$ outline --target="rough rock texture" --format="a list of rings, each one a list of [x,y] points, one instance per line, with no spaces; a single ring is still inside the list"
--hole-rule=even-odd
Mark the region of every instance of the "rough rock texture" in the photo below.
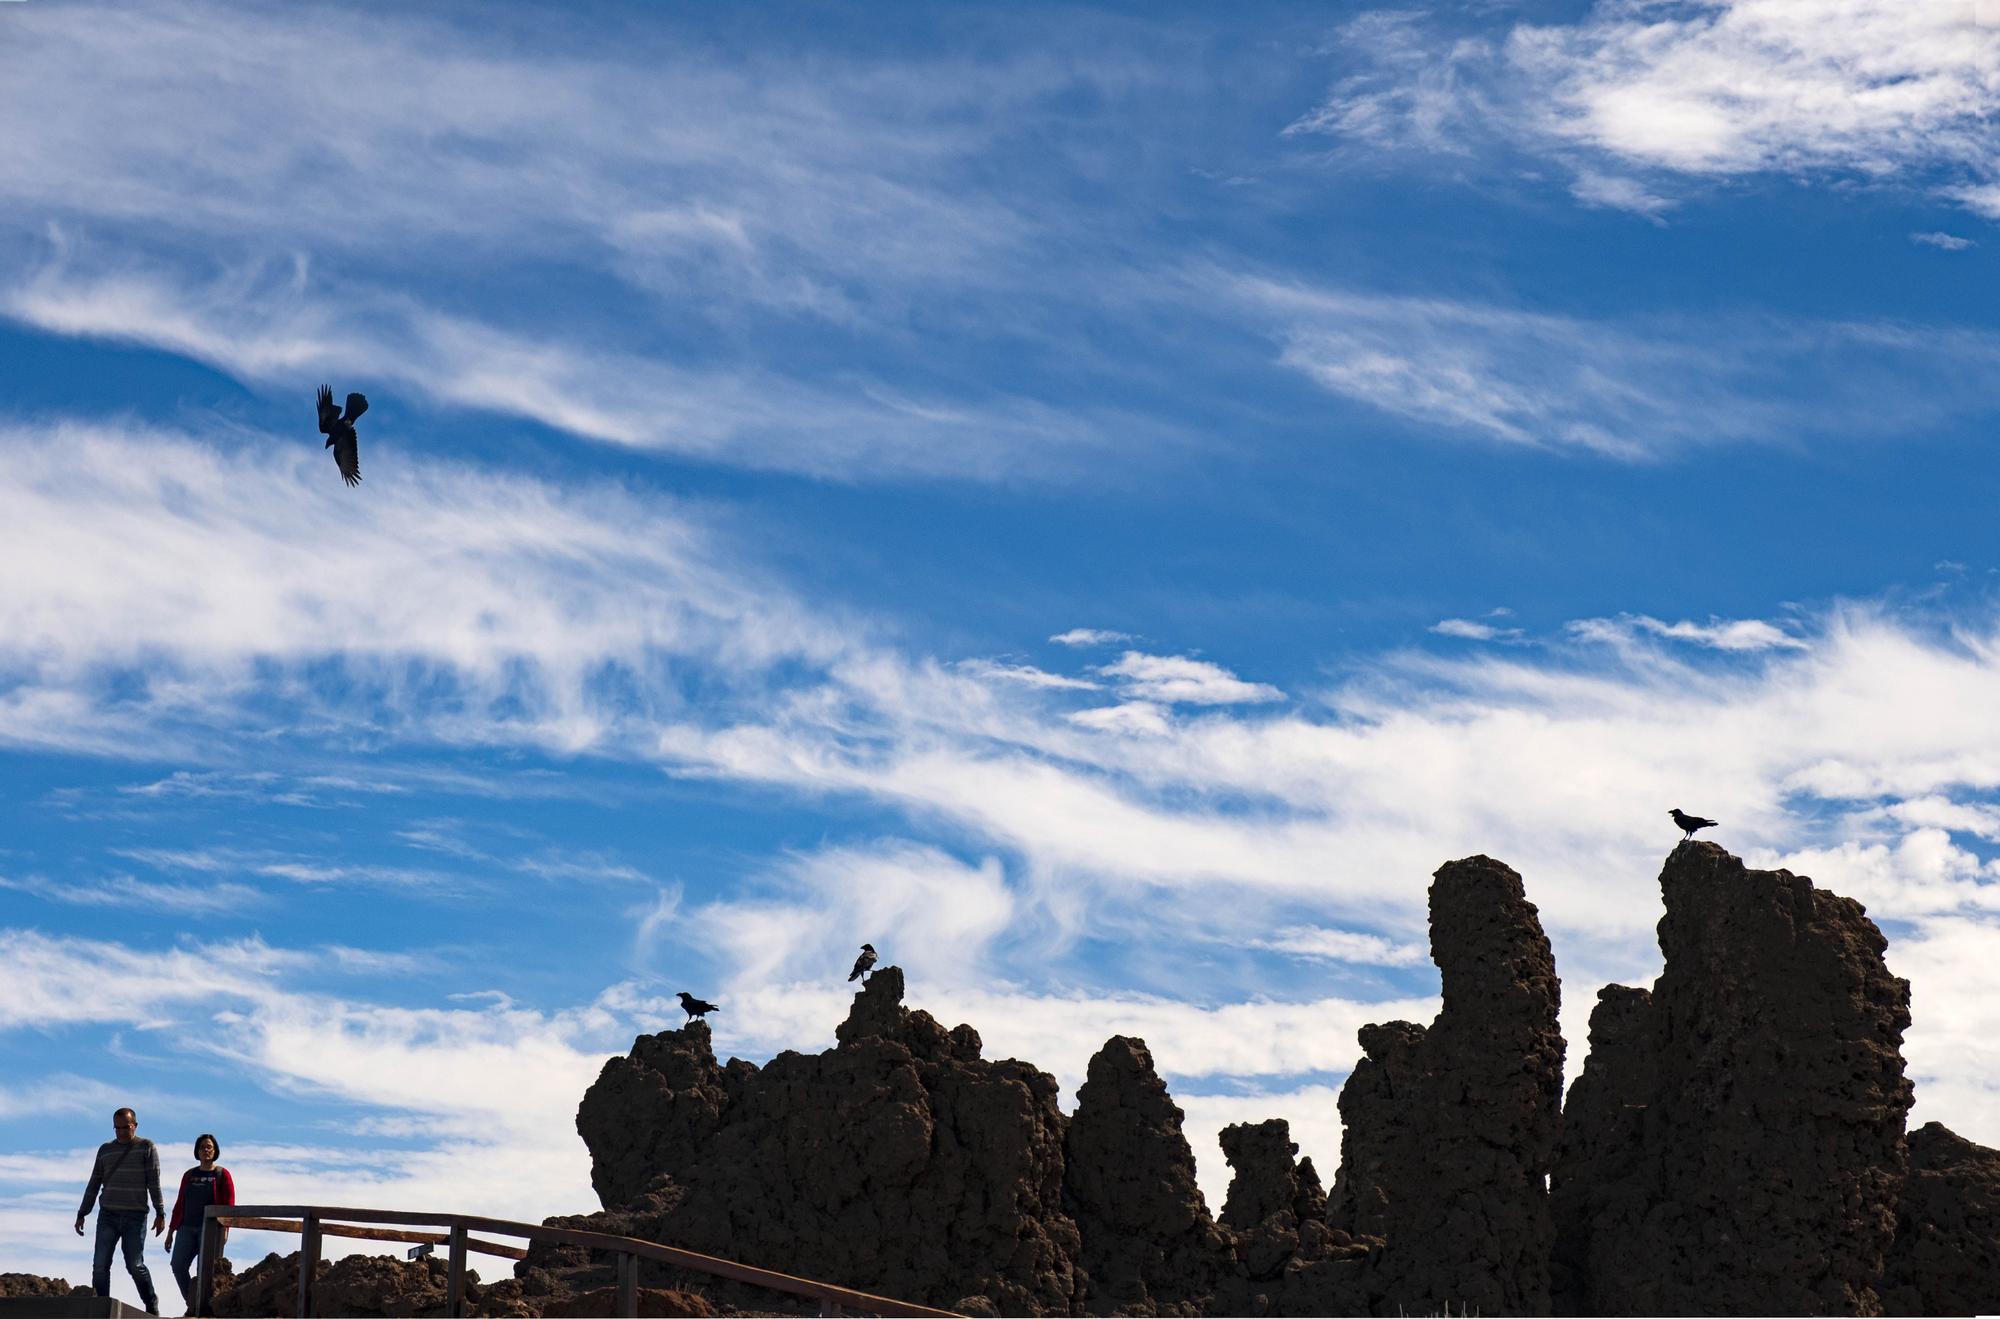
[[[1202,1313],[1214,1291],[1226,1250],[1196,1182],[1195,1158],[1182,1130],[1184,1114],[1172,1100],[1143,1041],[1117,1035],[1091,1059],[1066,1136],[1065,1203],[1081,1237],[1079,1302],[1090,1314],[1189,1315]]]
[[[443,1315],[446,1309],[447,1262],[435,1256],[413,1262],[387,1255],[359,1254],[319,1263],[314,1274],[315,1307],[320,1314],[364,1317]],[[218,1278],[215,1312],[223,1316],[291,1317],[297,1313],[298,1253],[272,1254],[238,1276]],[[519,1285],[510,1279],[490,1287],[480,1286],[477,1270],[468,1268],[466,1294],[468,1316],[535,1316],[540,1311],[518,1304]]]
[[[1294,1163],[1297,1149],[1285,1120],[1275,1119],[1253,1124],[1236,1124],[1221,1130],[1220,1142],[1233,1174],[1222,1217],[1234,1258],[1228,1272],[1218,1281],[1211,1314],[1311,1315],[1365,1312],[1364,1264],[1376,1242],[1361,1242],[1326,1221],[1327,1199],[1310,1159]]]
[[[1439,868],[1430,891],[1431,945],[1442,979],[1442,1008],[1429,1029],[1402,1021],[1364,1027],[1358,1035],[1365,1054],[1343,1087],[1338,1104],[1346,1127],[1330,1217],[1358,1237],[1377,1237],[1388,1244],[1368,1265],[1369,1306],[1373,1313],[1466,1312],[1545,1315],[1550,1309],[1548,1264],[1554,1235],[1546,1185],[1559,1129],[1563,1042],[1557,1023],[1560,989],[1549,944],[1517,873],[1496,860],[1477,855]]]
[[[637,1314],[643,1319],[674,1319],[713,1316],[718,1311],[701,1296],[680,1290],[643,1287],[637,1291]],[[553,1299],[538,1313],[546,1319],[584,1319],[616,1313],[616,1285]]]
[[[88,1286],[70,1283],[62,1280],[24,1273],[0,1273],[0,1298],[35,1297],[62,1297],[75,1293],[94,1294]]]
[[[1908,1018],[1908,983],[1890,975],[1883,962],[1884,940],[1859,903],[1814,888],[1810,881],[1783,871],[1752,871],[1713,843],[1685,842],[1673,851],[1660,877],[1667,911],[1658,928],[1665,966],[1648,1001],[1626,1000],[1606,1021],[1606,1042],[1616,1045],[1599,1084],[1594,1054],[1583,1074],[1592,1086],[1569,1116],[1570,1132],[1557,1173],[1568,1228],[1587,1220],[1588,1240],[1565,1240],[1559,1256],[1586,1261],[1585,1277],[1566,1291],[1566,1303],[1590,1313],[1874,1313],[1904,1170],[1903,1127],[1912,1096],[1899,1049]],[[1629,1112],[1643,1086],[1643,1116]]]
[[[966,1025],[947,1031],[926,1013],[904,1009],[902,972],[890,966],[869,976],[828,1053],[782,1053],[761,1069],[733,1060],[727,1070],[716,1066],[707,1029],[699,1023],[639,1040],[623,1066],[608,1066],[585,1098],[577,1124],[593,1156],[593,1178],[609,1210],[632,1209],[640,1236],[943,1308],[981,1297],[1005,1313],[1068,1312],[1076,1302],[1079,1235],[1063,1204],[1064,1128],[1053,1077],[1023,1062],[984,1060],[978,1034]]]
[[[1600,1219],[1626,1220],[1643,1216],[1648,1201],[1636,1167],[1644,1146],[1643,1133],[1648,1104],[1655,1088],[1650,1019],[1651,994],[1645,990],[1610,984],[1601,990],[1590,1018],[1587,1065],[1567,1092],[1551,1197],[1556,1236],[1551,1272],[1553,1306],[1557,1314],[1608,1314],[1615,1298],[1598,1296],[1594,1280],[1602,1278],[1620,1287],[1624,1262],[1613,1253],[1618,1237],[1600,1241],[1593,1228]]]
[[[1908,1135],[1908,1172],[1898,1201],[1898,1224],[1879,1289],[1885,1315],[2000,1314],[2000,1151],[1966,1141],[1934,1121]]]
[[[610,1058],[584,1097],[577,1116],[578,1131],[592,1155],[593,1189],[606,1207],[622,1206],[638,1198],[675,1152],[700,1147],[721,1125],[721,1113],[729,1098],[724,1072],[715,1066],[708,1024],[695,1020],[679,1031],[637,1038],[629,1056]]]

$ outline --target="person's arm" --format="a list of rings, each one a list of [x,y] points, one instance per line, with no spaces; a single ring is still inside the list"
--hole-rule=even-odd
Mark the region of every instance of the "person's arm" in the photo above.
[[[93,1167],[76,1220],[79,1234],[95,1202],[104,1178],[103,1153],[100,1149],[94,1159]]]
[[[145,1154],[145,1172],[147,1189],[155,1210],[154,1235],[159,1235],[165,1230],[165,1209],[160,1180],[160,1166],[157,1147],[149,1142]]]
[[[236,1196],[231,1175],[227,1169],[217,1166],[218,1176],[215,1189],[216,1203],[230,1205],[236,1204]],[[219,1226],[219,1239],[226,1243],[230,1227],[224,1224]]]
[[[177,1190],[176,1200],[168,1224],[168,1240],[181,1228],[183,1221],[183,1210],[189,1178],[194,1170],[190,1169],[183,1176]]]

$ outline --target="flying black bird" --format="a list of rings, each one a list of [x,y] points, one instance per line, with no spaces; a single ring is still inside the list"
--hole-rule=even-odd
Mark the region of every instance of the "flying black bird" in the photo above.
[[[345,416],[333,401],[331,388],[324,384],[319,388],[317,399],[320,431],[328,437],[324,447],[332,447],[338,468],[345,483],[352,487],[360,482],[357,435],[353,423],[369,408],[365,396],[357,392],[347,394]]]
[[[682,990],[678,995],[680,1003],[690,1020],[704,1018],[707,1013],[718,1011],[718,1006],[695,998]]]
[[[1718,822],[1713,820],[1687,814],[1674,807],[1669,812],[1676,825],[1684,829],[1684,839],[1691,839],[1697,830],[1716,826]]]
[[[848,978],[849,983],[854,981],[872,968],[877,960],[877,954],[872,944],[864,943],[860,954],[857,958]]]

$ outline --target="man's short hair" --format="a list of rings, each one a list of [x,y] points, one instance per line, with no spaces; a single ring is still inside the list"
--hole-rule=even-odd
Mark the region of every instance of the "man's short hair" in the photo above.
[[[113,1117],[115,1125],[119,1118],[129,1116],[133,1123],[136,1127],[136,1114],[135,1110],[129,1107],[122,1107],[114,1111]]]

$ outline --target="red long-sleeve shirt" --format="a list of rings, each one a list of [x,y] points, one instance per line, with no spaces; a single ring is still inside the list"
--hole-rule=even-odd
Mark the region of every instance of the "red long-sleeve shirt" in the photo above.
[[[232,1178],[227,1169],[219,1165],[209,1171],[197,1166],[186,1171],[182,1177],[169,1225],[169,1231],[179,1231],[185,1214],[191,1227],[201,1219],[203,1210],[211,1204],[234,1205],[236,1201]]]

